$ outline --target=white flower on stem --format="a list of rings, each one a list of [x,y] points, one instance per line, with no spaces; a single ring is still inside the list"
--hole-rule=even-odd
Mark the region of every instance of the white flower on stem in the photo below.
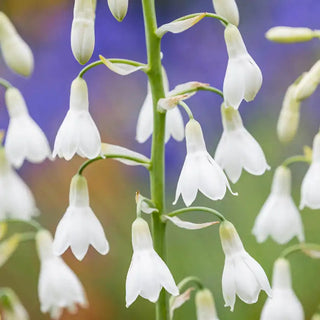
[[[6,15],[2,12],[0,12],[0,43],[3,56],[5,62],[10,69],[15,72],[19,74],[24,76],[28,76],[32,73],[34,65],[34,61],[32,52],[30,48],[24,40],[20,36],[17,32],[14,26]]]
[[[292,288],[290,266],[288,260],[280,258],[275,261],[274,266],[273,272],[272,287],[272,298],[268,298],[263,308],[261,315],[260,320],[305,320],[303,308],[300,302],[294,292]]]
[[[28,314],[26,310],[22,304],[20,300],[16,294],[12,289],[8,288],[1,288],[0,298],[3,320],[28,320],[30,319]]]
[[[220,139],[215,155],[215,160],[226,173],[229,178],[233,183],[237,182],[241,175],[242,169],[254,175],[262,175],[265,171],[270,169],[266,161],[264,153],[259,144],[249,132],[244,128],[239,112],[233,108],[222,105],[221,112],[224,131]]]
[[[91,57],[94,50],[95,42],[95,33],[94,28],[95,14],[95,10],[94,5],[92,0],[75,0],[74,7],[74,15],[72,24],[71,35],[71,46],[73,54],[77,61],[81,64],[85,64]]]
[[[38,215],[39,212],[36,206],[34,198],[29,188],[25,183],[14,170],[11,166],[7,159],[4,147],[0,147],[0,220],[8,218],[14,219],[29,220],[34,216]]]
[[[51,234],[46,230],[40,230],[36,236],[36,242],[41,265],[38,286],[38,294],[40,302],[41,310],[44,313],[49,312],[51,317],[56,320],[60,318],[63,308],[67,308],[70,312],[75,313],[77,310],[77,304],[83,307],[87,307],[88,304],[83,286],[75,274],[60,257],[55,256],[53,253]]]
[[[114,17],[120,22],[124,19],[127,13],[128,7],[128,0],[108,0],[108,5],[111,12]]]
[[[132,259],[126,280],[126,306],[128,307],[136,300],[139,295],[144,298],[152,302],[157,302],[162,287],[170,293],[175,296],[179,294],[179,291],[171,274],[170,271],[165,263],[156,252],[153,247],[153,243],[148,224],[141,218],[137,218],[132,225],[132,238],[133,254]]]
[[[58,156],[67,160],[70,160],[76,153],[82,157],[93,158],[97,157],[100,153],[101,149],[101,140],[99,132],[89,112],[88,90],[87,85],[84,79],[78,77],[71,83],[70,98],[70,107],[63,122],[58,131],[55,141],[53,153],[53,157]]]
[[[238,29],[233,24],[229,24],[225,29],[225,40],[229,58],[223,86],[223,90],[226,106],[237,109],[244,98],[248,102],[253,100],[260,89],[262,82],[262,75],[259,68],[248,52]]]
[[[313,141],[312,162],[302,182],[301,191],[301,196],[300,209],[302,209],[306,206],[312,209],[320,209],[320,131],[315,137]]]
[[[197,320],[219,320],[217,314],[213,297],[211,292],[207,289],[203,289],[198,291],[195,297],[196,305],[197,316]]]
[[[139,114],[138,118],[136,134],[136,140],[140,143],[144,143],[152,135],[153,131],[153,105],[151,89],[148,83],[148,88],[147,95],[145,99]],[[168,142],[171,136],[177,141],[182,141],[184,138],[184,125],[182,116],[180,110],[176,107],[166,112],[166,119],[165,140],[166,144]],[[167,77],[164,70],[163,72],[164,88],[167,97],[169,91],[169,86]]]
[[[60,255],[64,253],[69,246],[78,260],[82,260],[87,252],[90,244],[101,254],[106,255],[109,250],[109,245],[102,226],[89,205],[89,198],[87,182],[83,176],[77,174],[72,179],[70,187],[69,206],[59,223],[56,231],[53,245],[54,253]]]
[[[187,123],[185,131],[187,152],[187,154],[178,182],[174,204],[177,202],[180,195],[181,194],[186,206],[190,206],[196,198],[198,190],[204,194],[204,195],[213,200],[219,200],[224,197],[227,188],[232,192],[227,179],[223,171],[210,155],[207,151],[200,124],[196,120],[192,119]]]
[[[281,166],[276,169],[273,180],[271,191],[271,193],[264,204],[259,214],[256,219],[252,232],[256,237],[258,242],[262,242],[266,240],[268,236],[271,236],[274,240],[280,244],[284,244],[291,240],[295,235],[300,241],[304,241],[304,234],[302,220],[299,212],[291,196],[291,173],[289,169],[283,166]]]
[[[258,262],[251,257],[244,248],[240,238],[233,224],[228,221],[225,221],[220,224],[220,237],[223,250],[225,254],[225,262],[222,279],[222,285],[223,295],[225,302],[225,306],[229,306],[233,312],[236,296],[237,294],[243,302],[250,304],[257,302],[260,291],[263,290],[271,297],[271,290],[268,279],[263,269]]]
[[[225,18],[231,23],[236,26],[238,26],[239,22],[239,13],[237,5],[235,0],[213,0],[213,5],[215,10],[217,14]]]
[[[37,163],[42,162],[46,158],[51,156],[51,151],[46,136],[38,125],[30,116],[24,99],[19,90],[13,87],[6,90],[5,99],[10,118],[5,144],[5,147],[8,159],[15,167],[20,168],[26,158],[29,162]]]

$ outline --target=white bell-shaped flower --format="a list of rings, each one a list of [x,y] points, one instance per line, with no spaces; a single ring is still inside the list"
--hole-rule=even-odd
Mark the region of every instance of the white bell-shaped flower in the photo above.
[[[94,29],[95,13],[95,9],[92,0],[75,0],[74,7],[74,15],[72,24],[71,35],[71,46],[73,54],[77,61],[81,64],[85,64],[91,57],[93,53],[95,44],[95,33]]]
[[[34,216],[38,215],[39,212],[36,206],[34,198],[29,188],[11,166],[7,159],[4,147],[0,147],[0,220],[9,218],[13,219],[30,220]]]
[[[252,231],[258,242],[263,242],[270,236],[277,242],[280,244],[284,244],[291,240],[295,235],[300,241],[304,241],[304,234],[302,220],[299,212],[291,196],[291,172],[287,167],[281,166],[276,169],[273,180],[271,191],[271,193],[264,204],[258,216],[257,217]]]
[[[165,263],[156,252],[153,247],[153,243],[148,224],[141,218],[137,218],[132,225],[132,238],[133,254],[126,280],[126,306],[128,307],[136,300],[139,295],[144,298],[152,302],[157,302],[162,287],[170,293],[175,296],[179,294],[179,291],[171,274],[170,271]]]
[[[239,22],[239,13],[237,5],[235,0],[213,0],[213,5],[215,10],[217,14],[227,19],[229,23],[231,23],[236,26],[238,26]]]
[[[53,254],[52,241],[52,235],[46,230],[40,230],[36,236],[36,242],[41,265],[38,286],[38,294],[40,302],[41,311],[45,313],[49,312],[52,319],[59,319],[62,313],[64,308],[66,308],[73,313],[77,311],[77,304],[83,307],[87,307],[87,301],[84,289],[81,283],[75,274],[60,257],[58,257]]]
[[[127,13],[128,7],[128,0],[108,0],[108,5],[111,12],[114,17],[120,22],[124,19]]]
[[[320,209],[320,131],[315,137],[313,141],[312,163],[311,164],[302,182],[301,191],[301,196],[300,209],[302,209],[306,206],[312,209]]]
[[[196,198],[198,190],[204,194],[204,195],[213,200],[219,200],[224,197],[227,188],[231,191],[228,181],[223,171],[207,151],[201,127],[199,123],[196,120],[192,119],[187,123],[185,131],[187,152],[186,158],[178,181],[174,204],[177,202],[180,195],[181,194],[186,206],[190,206]]]
[[[263,269],[258,262],[249,255],[244,248],[240,238],[234,226],[228,221],[223,221],[220,226],[220,237],[223,250],[225,254],[225,262],[222,279],[222,285],[223,295],[225,302],[225,306],[229,306],[233,312],[236,296],[237,294],[240,299],[246,303],[251,304],[257,302],[260,291],[264,290],[270,297],[271,293],[271,288],[267,277]]]
[[[34,163],[39,163],[43,161],[47,158],[51,157],[51,152],[49,144],[45,135],[38,125],[30,116],[24,99],[19,90],[13,87],[6,90],[5,99],[10,119],[5,143],[5,147],[8,160],[17,168],[21,167],[25,159]]]
[[[207,289],[202,289],[197,292],[195,298],[197,316],[197,320],[219,320],[217,314],[213,297],[211,292]]]
[[[143,143],[149,139],[153,132],[153,103],[151,89],[149,83],[148,85],[147,94],[139,113],[137,124],[136,135],[136,139],[139,143]],[[184,138],[184,124],[182,116],[180,110],[176,107],[166,112],[165,144],[167,143],[171,136],[177,141],[182,141]],[[163,68],[163,78],[165,94],[167,95],[169,91],[169,85],[167,76]]]
[[[67,160],[70,160],[76,153],[82,157],[93,158],[97,157],[100,153],[101,149],[101,140],[99,132],[89,112],[88,90],[87,85],[84,79],[78,77],[71,83],[70,98],[70,107],[63,122],[58,131],[55,141],[53,153],[53,157],[58,156]]]
[[[3,56],[5,62],[10,69],[15,72],[19,74],[24,76],[28,76],[32,73],[34,65],[34,60],[32,52],[30,48],[24,40],[20,36],[17,32],[14,26],[6,15],[2,12],[0,12],[0,43]]]
[[[30,319],[28,314],[26,310],[22,304],[20,300],[13,290],[9,288],[1,288],[1,294],[0,298],[1,302],[2,316],[4,316],[0,319],[7,320],[28,320]]]
[[[262,82],[262,74],[259,68],[248,52],[238,29],[233,24],[229,24],[225,29],[225,40],[229,58],[223,86],[224,99],[227,107],[228,106],[238,109],[241,102],[244,98],[248,102],[253,100],[260,89]]]
[[[275,261],[273,272],[272,287],[272,298],[269,297],[266,301],[261,314],[260,320],[305,320],[303,308],[300,302],[292,289],[291,278],[290,266],[288,260],[280,258]]]
[[[87,182],[83,176],[79,175],[75,175],[71,181],[69,206],[59,223],[56,231],[53,245],[54,253],[60,255],[64,253],[69,246],[78,260],[82,260],[87,252],[90,244],[101,254],[107,254],[109,250],[109,245],[102,226],[89,205],[89,198]]]
[[[244,128],[239,112],[233,108],[222,105],[221,111],[224,130],[215,153],[215,160],[226,173],[230,180],[234,183],[238,181],[241,175],[242,169],[254,175],[262,175],[265,171],[270,169],[266,161],[264,153],[259,144],[249,132]]]

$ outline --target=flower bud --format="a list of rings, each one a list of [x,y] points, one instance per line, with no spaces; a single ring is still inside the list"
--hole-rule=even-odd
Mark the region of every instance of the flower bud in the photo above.
[[[300,115],[300,101],[296,100],[294,96],[295,96],[296,90],[297,85],[294,83],[288,88],[283,101],[282,109],[281,109],[277,125],[277,134],[280,141],[284,143],[290,142],[296,134],[299,125]]]
[[[295,94],[295,99],[300,101],[305,99],[311,96],[317,88],[320,82],[320,60],[318,60],[307,73],[305,73],[299,83],[297,84]]]
[[[0,12],[0,41],[3,57],[8,67],[13,71],[19,74],[24,76],[28,76],[32,73],[34,65],[34,61],[32,52],[30,48],[24,40],[22,39],[9,19],[3,12]]]
[[[127,13],[128,7],[128,0],[108,0],[108,5],[111,12],[114,17],[120,22],[124,19]]]
[[[213,5],[215,10],[217,14],[225,18],[231,23],[236,26],[238,26],[239,22],[239,13],[237,5],[235,1],[236,0],[213,0]]]
[[[71,35],[71,45],[72,51],[74,56],[80,64],[85,64],[91,57],[93,53],[95,42],[94,22],[95,18],[95,14],[92,0],[75,0],[74,11],[74,15],[72,24]]]
[[[209,289],[204,289],[198,291],[195,297],[196,306],[197,314],[197,320],[218,320],[218,319],[215,306],[213,297]]]
[[[278,27],[274,27],[268,30],[266,34],[266,38],[271,41],[275,42],[284,43],[289,43],[302,42],[309,41],[313,38],[314,34],[312,30],[308,28],[297,28],[280,26]]]

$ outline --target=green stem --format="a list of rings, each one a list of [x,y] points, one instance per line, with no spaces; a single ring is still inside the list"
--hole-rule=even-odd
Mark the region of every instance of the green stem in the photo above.
[[[84,67],[79,73],[78,77],[82,78],[86,72],[95,67],[100,65],[104,65],[103,61],[101,60],[97,60]],[[144,65],[136,61],[124,59],[120,59],[112,58],[113,59],[108,59],[110,62],[115,63],[122,63],[134,66],[142,66]]]
[[[229,22],[224,18],[216,14],[205,12],[205,17],[208,17],[216,19],[221,21],[225,26],[228,25]],[[204,13],[193,13],[179,18],[174,21],[179,21],[189,19],[200,15]]]
[[[90,159],[86,161],[82,164],[78,170],[78,174],[81,175],[86,167],[95,162],[99,160],[108,159],[119,159],[130,160],[145,166],[148,170],[150,166],[150,162],[145,161],[135,157],[118,154],[113,154],[111,155],[106,155],[95,157],[97,158]]]
[[[300,244],[293,245],[289,247],[282,251],[282,252],[280,255],[281,258],[286,258],[290,255],[296,252],[299,252],[305,250],[312,250],[319,251],[320,253],[320,246],[319,244],[309,243],[298,243]]]
[[[157,104],[160,99],[165,97],[165,93],[163,83],[161,59],[161,41],[156,34],[157,26],[157,22],[155,8],[155,0],[142,0],[143,11],[148,62],[148,69],[147,73],[152,94],[153,100],[153,129],[151,157],[150,183],[151,195],[151,199],[154,203],[159,211],[152,214],[152,224],[154,248],[161,258],[165,261],[165,236],[166,224],[161,220],[161,216],[165,210],[165,179],[164,175],[165,169],[164,159],[165,149],[165,113],[159,113],[157,109]],[[156,304],[156,320],[166,320],[169,318],[167,305],[168,305],[166,293],[163,289]]]
[[[218,211],[214,209],[205,207],[197,206],[193,206],[195,207],[188,207],[176,210],[169,213],[167,215],[171,217],[179,215],[187,212],[196,211],[201,211],[210,213],[214,215],[222,221],[225,221],[226,219],[223,214],[222,214]]]
[[[282,166],[284,166],[286,167],[294,163],[300,162],[304,162],[309,163],[311,162],[310,159],[309,159],[304,155],[298,155],[290,157],[283,161]]]
[[[0,78],[0,85],[4,87],[6,89],[8,89],[13,86],[6,80],[2,78]]]
[[[178,285],[179,290],[181,294],[188,286],[189,288],[190,283],[194,283],[198,288],[198,289],[202,290],[204,288],[202,283],[200,279],[196,277],[192,276],[191,276],[184,278]]]
[[[185,102],[181,101],[179,103],[183,108],[186,112],[189,118],[190,119],[194,119],[194,118],[193,114],[191,110]]]
[[[204,91],[208,91],[213,92],[217,94],[221,97],[224,98],[223,92],[220,90],[214,87],[210,86],[205,86],[203,87],[199,87],[198,90]]]
[[[43,228],[40,224],[40,223],[34,220],[29,220],[13,219],[6,219],[1,222],[8,223],[23,223],[27,224],[31,226],[37,230],[42,230]]]

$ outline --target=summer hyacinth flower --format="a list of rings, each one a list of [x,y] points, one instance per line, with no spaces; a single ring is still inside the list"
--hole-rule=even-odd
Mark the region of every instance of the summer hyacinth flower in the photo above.
[[[20,36],[17,32],[14,26],[6,15],[2,12],[0,12],[0,43],[3,56],[5,62],[10,69],[15,72],[19,74],[24,76],[28,76],[32,73],[34,65],[34,60],[32,52],[30,48],[24,40]]]
[[[171,274],[170,271],[165,263],[156,252],[153,247],[153,243],[148,224],[141,218],[137,218],[132,225],[132,238],[133,254],[126,280],[126,306],[128,307],[137,299],[138,295],[152,302],[157,302],[162,287],[170,293],[175,296],[179,294],[179,291]]]
[[[75,0],[74,7],[74,14],[71,31],[71,46],[73,54],[77,61],[81,64],[85,64],[91,57],[93,53],[95,44],[95,33],[94,28],[95,14],[95,10],[94,5],[92,0]]]
[[[136,136],[136,140],[140,143],[144,143],[152,135],[153,131],[153,105],[151,89],[148,83],[147,95],[140,110],[137,123]],[[180,111],[177,107],[167,111],[166,116],[165,143],[167,143],[171,136],[177,141],[182,141],[184,138],[184,124],[182,116]],[[169,85],[167,75],[163,69],[163,77],[165,94],[167,95],[169,91]]]
[[[108,5],[111,12],[114,17],[120,22],[124,19],[127,13],[128,7],[128,0],[108,0]]]
[[[238,29],[233,24],[228,24],[224,34],[229,58],[223,86],[224,99],[227,107],[232,107],[237,109],[244,98],[248,102],[253,100],[260,89],[262,82],[262,75],[259,68],[248,52]]]
[[[101,149],[101,140],[99,132],[89,112],[88,90],[87,85],[84,79],[78,77],[71,83],[70,98],[70,107],[63,122],[58,131],[55,141],[53,153],[53,157],[58,156],[67,160],[70,160],[76,153],[82,157],[93,158],[97,157],[100,153]]]
[[[207,289],[202,289],[197,292],[195,297],[197,316],[197,320],[219,320],[216,311],[214,300],[211,292]]]
[[[77,259],[82,260],[87,252],[90,244],[101,254],[107,254],[109,250],[109,245],[105,236],[103,228],[90,207],[89,200],[88,188],[86,179],[80,175],[75,175],[72,179],[70,187],[69,205],[63,217],[58,224],[54,239],[53,248],[55,254],[60,255],[64,253],[69,246]]]
[[[304,234],[302,220],[299,212],[291,196],[291,173],[289,169],[283,166],[281,166],[276,169],[272,184],[271,193],[262,208],[256,219],[252,232],[256,237],[258,242],[262,242],[266,240],[268,236],[271,236],[274,240],[280,244],[284,244],[291,240],[295,235],[300,241],[304,241]]]
[[[38,287],[38,293],[42,312],[45,313],[49,312],[52,318],[56,320],[61,316],[63,308],[67,308],[70,312],[76,312],[78,304],[83,307],[87,307],[87,301],[83,286],[75,274],[66,264],[61,258],[54,255],[52,247],[52,238],[50,233],[46,230],[40,230],[36,236],[36,242],[39,258],[41,263]]]
[[[0,220],[8,218],[12,219],[29,220],[34,216],[38,215],[39,212],[36,206],[34,198],[29,188],[25,183],[14,170],[11,166],[7,159],[4,147],[0,147]]]
[[[288,260],[280,258],[275,261],[273,272],[272,287],[272,298],[268,298],[263,308],[260,320],[305,320],[303,308],[300,302],[294,292],[292,288],[290,266]]]
[[[28,320],[30,319],[28,314],[26,310],[22,304],[20,300],[16,294],[12,289],[8,288],[1,288],[1,293],[0,300],[4,301],[1,305],[3,320]]]
[[[236,0],[213,0],[213,5],[215,10],[217,14],[225,18],[231,23],[236,26],[238,26],[239,22],[239,13],[237,5],[235,1]]]
[[[226,107],[222,104],[221,112],[224,131],[220,139],[215,155],[215,160],[226,173],[230,180],[235,183],[239,180],[242,170],[242,168],[251,174],[256,175],[262,175],[265,171],[270,169],[266,161],[265,156],[259,144],[249,132],[244,128],[239,112],[231,107]]]
[[[185,131],[187,152],[186,158],[178,181],[174,205],[177,202],[180,195],[181,194],[186,206],[190,206],[196,198],[198,190],[204,194],[204,195],[213,200],[219,200],[224,197],[227,188],[232,192],[227,179],[223,171],[210,155],[207,151],[200,124],[196,120],[192,119],[187,123]]]
[[[233,312],[236,296],[237,295],[246,303],[251,304],[257,302],[260,291],[263,290],[270,296],[271,294],[271,290],[268,279],[263,269],[258,262],[249,255],[244,248],[240,238],[233,224],[228,221],[225,221],[220,224],[220,228],[219,230],[222,247],[225,254],[225,262],[222,279],[222,285],[223,295],[225,302],[225,306],[229,306]]]
[[[301,196],[300,209],[302,209],[306,206],[312,209],[320,209],[320,131],[315,137],[313,141],[312,163],[311,164],[302,182],[301,191]]]
[[[29,162],[37,163],[41,162],[46,158],[51,156],[51,151],[46,136],[38,125],[30,116],[24,99],[19,90],[13,87],[6,90],[5,99],[10,118],[5,144],[5,148],[8,159],[15,167],[20,168],[26,158]]]

